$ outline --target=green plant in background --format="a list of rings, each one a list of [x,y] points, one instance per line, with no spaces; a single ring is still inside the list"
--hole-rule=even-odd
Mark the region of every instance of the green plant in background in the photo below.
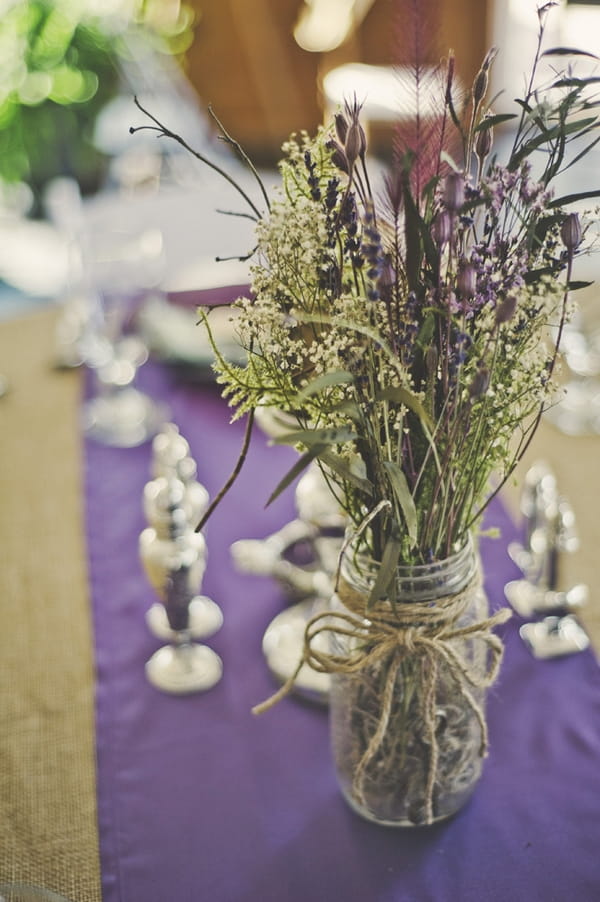
[[[0,180],[6,183],[27,182],[36,196],[47,181],[58,174],[76,177],[84,193],[96,189],[104,167],[103,154],[93,145],[93,128],[99,112],[120,90],[122,69],[131,53],[131,37],[159,53],[182,54],[191,42],[191,11],[177,3],[161,3],[155,0],[115,0],[104,2],[84,0],[0,0]]]

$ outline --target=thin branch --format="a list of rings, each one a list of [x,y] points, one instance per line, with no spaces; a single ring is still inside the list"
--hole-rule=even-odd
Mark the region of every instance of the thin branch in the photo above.
[[[208,109],[209,114],[217,125],[221,130],[222,134],[220,138],[232,146],[245,164],[250,170],[254,176],[258,184],[268,209],[270,211],[270,201],[264,184],[253,163],[240,144],[234,139],[228,133],[210,105],[209,104]]]
[[[167,137],[177,142],[187,151],[207,166],[215,171],[230,184],[243,198],[256,215],[256,220],[260,220],[263,217],[260,211],[247,194],[235,180],[223,169],[199,152],[194,149],[179,135],[173,132],[165,126],[147,110],[142,106],[137,97],[134,97],[134,102],[138,109],[156,124],[156,128],[151,126],[146,126],[130,127],[129,131],[131,135],[139,131],[146,130],[154,130],[158,132],[158,137]]]
[[[217,208],[216,212],[223,215],[233,217],[246,218],[251,220],[256,221],[255,217],[250,214],[236,211],[225,210]]]
[[[248,415],[242,447],[235,466],[231,474],[223,486],[207,509],[197,526],[194,532],[200,532],[216,508],[232,486],[240,473],[246,458],[250,443],[254,419],[254,409],[251,409]]]
[[[233,260],[236,260],[240,262],[245,262],[252,258],[257,249],[256,245],[250,252],[244,255],[232,255],[224,257],[218,256],[214,257],[216,262],[225,262]]]

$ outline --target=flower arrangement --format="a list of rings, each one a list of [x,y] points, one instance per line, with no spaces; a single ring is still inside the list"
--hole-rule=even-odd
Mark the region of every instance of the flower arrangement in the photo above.
[[[554,197],[553,181],[594,146],[598,118],[587,90],[597,80],[558,70],[548,85],[535,87],[541,59],[582,53],[561,48],[542,51],[545,19],[554,1],[538,8],[539,38],[526,93],[515,113],[493,114],[487,106],[488,77],[496,51],[489,51],[467,96],[456,98],[453,56],[438,68],[440,111],[434,121],[416,123],[413,143],[396,143],[390,170],[377,192],[372,187],[360,103],[355,97],[314,137],[295,135],[284,146],[280,189],[271,200],[261,184],[267,215],[240,190],[257,221],[251,295],[236,302],[237,334],[248,355],[245,366],[233,365],[217,351],[216,376],[238,417],[266,404],[294,416],[297,427],[284,439],[304,450],[299,463],[273,494],[278,494],[313,459],[323,464],[328,482],[356,528],[371,516],[363,541],[376,561],[425,563],[451,554],[479,520],[490,498],[490,476],[497,474],[496,491],[512,474],[555,391],[554,374],[561,333],[571,307],[573,261],[582,248],[582,225],[568,205],[600,192]],[[515,136],[505,164],[494,155],[494,127],[511,122]],[[154,119],[159,134],[185,141]],[[246,157],[218,122],[224,138]],[[575,159],[566,151],[578,141]]]
[[[302,662],[333,675],[331,700],[333,744],[340,782],[353,807],[384,823],[429,823],[456,810],[466,799],[479,775],[487,744],[483,694],[498,672],[503,645],[491,630],[509,616],[504,610],[489,618],[470,539],[491,499],[515,470],[556,390],[555,373],[561,335],[571,310],[573,260],[582,251],[584,227],[570,205],[600,192],[555,196],[554,182],[597,143],[597,102],[588,95],[597,78],[579,78],[569,69],[554,71],[549,84],[536,88],[540,61],[579,54],[563,48],[542,50],[546,16],[554,2],[538,7],[538,44],[526,92],[511,114],[491,112],[487,99],[489,74],[496,51],[488,52],[469,92],[459,97],[452,56],[439,67],[439,115],[415,120],[412,136],[398,134],[388,172],[376,182],[368,157],[359,99],[352,98],[316,136],[295,135],[284,145],[280,189],[270,199],[261,184],[266,215],[244,194],[257,221],[251,296],[236,301],[236,327],[248,357],[242,366],[225,359],[215,345],[217,377],[237,416],[248,414],[247,444],[255,409],[265,406],[281,411],[294,425],[278,441],[298,446],[298,462],[273,491],[273,498],[316,460],[349,523],[350,556],[342,553],[333,607],[307,624]],[[494,129],[510,124],[513,138],[504,163],[494,151]],[[332,650],[321,652],[315,639],[328,633]],[[157,132],[186,143],[153,118]],[[266,708],[289,689],[290,683],[258,709]],[[243,463],[244,449],[225,492]],[[224,138],[242,152],[221,126]],[[413,87],[419,92],[419,66]],[[210,329],[209,312],[200,313]]]
[[[581,195],[554,197],[553,182],[574,160],[566,155],[569,144],[579,140],[576,161],[593,145],[598,119],[587,93],[592,80],[560,72],[541,90],[534,86],[541,57],[563,58],[563,48],[541,51],[545,17],[553,2],[539,8],[539,41],[528,88],[515,113],[493,114],[486,105],[488,78],[495,51],[487,54],[468,96],[456,99],[452,56],[439,68],[440,112],[434,122],[416,123],[414,144],[395,145],[391,168],[378,190],[373,189],[358,99],[350,100],[316,136],[293,136],[284,147],[280,189],[256,224],[257,246],[252,268],[252,296],[237,301],[237,328],[248,362],[238,367],[217,354],[216,375],[238,416],[267,404],[292,415],[298,427],[284,439],[304,451],[298,464],[273,495],[316,458],[370,555],[386,565],[376,592],[389,594],[397,561],[423,563],[443,558],[461,546],[490,500],[490,476],[497,475],[496,490],[511,476],[555,391],[553,378],[562,328],[570,312],[573,259],[581,251],[582,230],[578,215],[567,210]],[[515,136],[505,164],[494,155],[493,128],[511,121]]]

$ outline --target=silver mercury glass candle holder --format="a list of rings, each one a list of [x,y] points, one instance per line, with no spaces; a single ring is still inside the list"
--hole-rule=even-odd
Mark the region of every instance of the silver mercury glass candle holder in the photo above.
[[[509,547],[509,554],[523,571],[523,578],[508,582],[505,586],[505,596],[513,608],[521,617],[531,621],[520,626],[520,636],[535,657],[542,658],[558,657],[580,651],[589,646],[589,637],[573,614],[588,601],[589,591],[585,584],[579,583],[566,588],[563,583],[561,565],[565,554],[570,554],[580,548],[573,509],[567,500],[559,494],[554,475],[545,462],[538,462],[527,472],[521,500],[521,509],[525,522],[525,540],[523,545],[512,543]]]
[[[281,611],[270,623],[263,637],[262,649],[270,671],[278,682],[283,683],[293,674],[301,655],[306,626],[310,619],[324,610],[333,591],[333,578],[336,570],[344,532],[345,520],[317,464],[312,464],[296,486],[295,499],[298,517],[286,524],[277,532],[261,540],[240,540],[232,544],[231,551],[235,566],[241,571],[274,578],[281,584],[286,595],[293,603]],[[306,699],[324,704],[328,702],[329,690],[329,676],[304,665],[295,679],[293,691]],[[317,637],[316,642],[328,643],[326,639]]]
[[[526,473],[520,499],[520,508],[524,525],[524,542],[511,542],[508,547],[509,555],[521,570],[528,581],[538,583],[544,579],[544,568],[547,563],[547,557],[549,534],[552,522],[555,518],[559,500],[556,478],[546,461],[536,461]]]
[[[197,466],[190,454],[189,445],[174,423],[168,423],[153,440],[152,472],[156,477],[145,485],[143,499],[143,506],[146,519],[150,526],[154,526],[157,515],[157,499],[164,487],[164,480],[174,479],[180,482],[183,489],[182,504],[189,527],[193,530],[208,506],[209,496],[206,488],[196,480]],[[192,639],[205,639],[217,632],[222,627],[223,617],[220,607],[206,595],[198,594],[193,597],[188,606],[188,629]],[[169,640],[172,632],[164,605],[157,601],[148,610],[146,618],[149,629],[158,638]],[[206,564],[206,543],[203,544],[204,567]]]
[[[206,555],[205,538],[190,527],[184,502],[185,488],[179,480],[161,477],[159,489],[154,499],[154,525],[143,530],[139,539],[140,556],[149,582],[158,595],[166,616],[169,643],[156,651],[145,666],[147,678],[157,688],[176,695],[208,690],[218,683],[222,675],[222,662],[218,655],[207,646],[194,642],[190,629],[190,605],[196,594],[204,573]]]

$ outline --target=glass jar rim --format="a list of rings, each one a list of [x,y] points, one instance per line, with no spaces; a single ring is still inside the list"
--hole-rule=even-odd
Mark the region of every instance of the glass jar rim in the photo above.
[[[472,535],[468,534],[464,544],[456,551],[445,558],[422,564],[398,563],[395,568],[398,589],[401,594],[409,596],[412,601],[432,601],[439,597],[459,593],[474,577],[478,568],[476,550]],[[346,543],[342,552],[340,564],[340,573],[349,583],[366,592],[376,577],[380,564],[367,555],[353,552],[352,541],[347,532]]]

